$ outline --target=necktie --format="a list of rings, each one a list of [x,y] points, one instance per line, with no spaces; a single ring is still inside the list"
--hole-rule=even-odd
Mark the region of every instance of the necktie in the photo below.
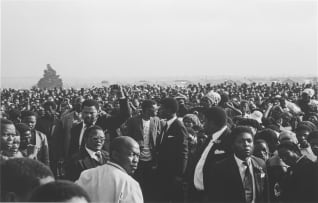
[[[96,157],[98,158],[98,162],[101,164],[103,164],[103,161],[102,156],[100,151],[96,151],[98,152],[95,152]]]
[[[245,174],[243,182],[243,184],[245,192],[245,198],[247,203],[248,203],[252,202],[253,198],[253,182],[252,175],[248,164],[245,160],[243,163],[246,167]]]
[[[162,132],[161,135],[159,144],[161,144],[164,136],[167,130],[168,126],[168,124],[166,123]]]

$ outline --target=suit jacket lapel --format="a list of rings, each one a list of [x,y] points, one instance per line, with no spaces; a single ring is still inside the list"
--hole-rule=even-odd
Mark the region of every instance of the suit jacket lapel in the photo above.
[[[154,140],[155,142],[154,131],[154,125],[155,127],[154,122],[155,122],[153,118],[150,118],[149,134],[149,139],[150,147],[153,148],[154,148],[155,145]]]
[[[240,189],[236,192],[240,192],[238,193],[241,194],[241,199],[245,201],[245,191],[243,185],[242,179],[239,171],[239,168],[234,158],[234,156],[232,156],[231,159],[231,164],[232,166],[230,167],[233,172],[233,184],[235,184],[239,187],[235,187]]]
[[[255,184],[255,189],[256,199],[259,198],[260,193],[261,195],[262,188],[261,190],[262,184],[262,175],[266,176],[265,175],[265,174],[262,170],[261,165],[260,167],[256,160],[255,159],[254,160],[252,156],[251,161],[252,159],[253,172]]]

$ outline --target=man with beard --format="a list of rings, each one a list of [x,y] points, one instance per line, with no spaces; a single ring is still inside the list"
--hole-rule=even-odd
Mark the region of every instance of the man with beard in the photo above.
[[[98,112],[100,107],[97,101],[91,99],[85,100],[82,104],[82,116],[83,122],[80,123],[72,127],[71,132],[71,138],[70,143],[69,152],[68,156],[70,157],[76,153],[84,149],[86,137],[85,139],[84,134],[87,128],[93,125],[97,125],[101,127],[105,133],[106,129],[110,133],[106,132],[105,134],[110,134],[122,125],[130,116],[130,110],[128,105],[128,101],[125,97],[124,93],[121,87],[115,84],[112,88],[112,92],[116,92],[119,99],[120,111],[118,115],[111,116],[105,115],[99,117]],[[110,141],[114,138],[110,137],[110,138],[106,137],[106,143],[104,144],[109,144],[109,139]]]
[[[266,172],[266,166],[264,161],[252,155],[253,149],[253,133],[250,128],[243,126],[235,127],[231,134],[232,142],[232,146],[234,153],[233,155],[215,164],[209,172],[209,179],[205,181],[205,191],[207,194],[209,202],[244,202],[248,203],[255,202],[265,202],[268,198],[268,184]]]

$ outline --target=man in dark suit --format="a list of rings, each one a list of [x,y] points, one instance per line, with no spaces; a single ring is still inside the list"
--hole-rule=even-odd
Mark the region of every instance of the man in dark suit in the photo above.
[[[73,109],[69,112],[68,112],[61,116],[61,120],[63,131],[63,136],[62,143],[59,143],[64,146],[63,149],[63,155],[65,161],[68,157],[70,143],[71,137],[71,131],[72,127],[82,122],[82,118],[81,114],[82,108],[81,110],[83,101],[84,103],[84,98],[81,96],[76,98],[73,105]]]
[[[187,165],[188,155],[188,133],[185,127],[182,122],[178,120],[176,114],[178,111],[178,103],[175,99],[171,98],[166,98],[162,100],[160,108],[160,113],[163,118],[167,119],[167,121],[160,136],[158,138],[158,166],[157,170],[158,174],[159,197],[158,201],[174,201],[181,202],[183,199],[183,187],[184,177]]]
[[[85,140],[84,133],[87,128],[92,125],[97,125],[101,127],[104,131],[108,130],[105,134],[109,135],[109,132],[113,132],[123,124],[130,116],[130,111],[127,98],[125,98],[123,90],[120,86],[114,86],[112,91],[117,90],[117,98],[119,98],[120,110],[119,114],[115,116],[109,116],[105,115],[98,117],[99,105],[97,101],[93,100],[85,100],[82,105],[82,116],[83,122],[71,128],[71,138],[69,150],[69,155],[70,157],[81,150],[84,146]],[[112,138],[106,136],[106,139],[104,147],[107,148]]]
[[[194,174],[193,183],[196,190],[202,192],[204,189],[204,179],[203,177],[206,171],[209,171],[212,165],[217,161],[221,160],[230,154],[231,148],[229,141],[229,130],[227,126],[227,117],[225,112],[222,108],[218,107],[212,107],[205,110],[204,113],[204,132],[207,137],[199,147],[196,156],[197,163],[194,170]],[[192,190],[194,197],[192,198],[202,198],[203,196],[200,192],[198,193]]]
[[[205,191],[208,197],[208,202],[265,202],[269,199],[268,188],[268,183],[265,163],[263,160],[252,155],[253,147],[253,133],[249,127],[242,126],[234,128],[231,134],[232,146],[234,153],[233,155],[213,165],[208,174],[204,175]]]
[[[109,153],[103,150],[102,149],[103,146],[105,141],[105,135],[102,128],[98,126],[91,126],[86,130],[85,135],[87,137],[85,147],[85,149],[76,154],[72,157],[70,162],[66,168],[66,178],[70,180],[74,181],[78,179],[82,171],[86,170],[87,169],[97,167],[97,166],[105,164],[109,159]]]
[[[129,119],[127,123],[127,135],[135,139],[138,143],[140,147],[140,155],[139,159],[138,168],[134,174],[135,179],[139,182],[144,196],[144,201],[151,201],[154,196],[153,192],[154,192],[153,186],[154,180],[154,168],[156,165],[156,157],[155,150],[156,140],[160,133],[161,127],[161,123],[160,118],[156,117],[157,111],[157,106],[155,102],[151,100],[146,100],[141,103],[142,110],[141,115],[136,116]]]
[[[287,171],[287,174],[282,181],[281,190],[282,202],[318,202],[318,165],[310,160],[306,156],[302,154],[297,144],[290,142],[283,142],[278,147],[278,152],[279,156],[286,164],[290,166]]]

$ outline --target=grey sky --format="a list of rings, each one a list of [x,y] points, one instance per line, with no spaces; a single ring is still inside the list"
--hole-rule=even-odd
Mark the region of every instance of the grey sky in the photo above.
[[[2,76],[41,76],[46,65],[50,63],[62,77],[93,77],[98,76],[113,77],[122,75],[129,76],[200,75],[252,75],[256,76],[295,75],[317,75],[317,1],[304,0],[210,0],[205,1],[197,0],[190,1],[184,0],[129,0],[125,1],[81,0],[2,0],[1,11],[1,36]]]

